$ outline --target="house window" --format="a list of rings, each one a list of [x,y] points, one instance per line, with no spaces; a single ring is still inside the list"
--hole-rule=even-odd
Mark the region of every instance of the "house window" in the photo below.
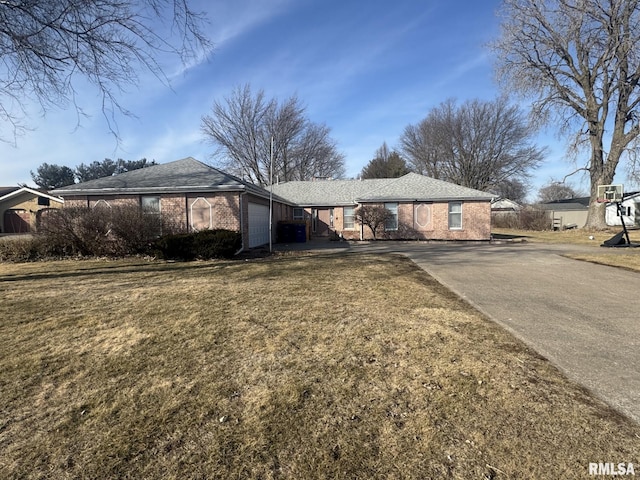
[[[146,213],[159,214],[161,210],[160,209],[160,197],[156,196],[142,196],[141,199],[141,206],[144,212]]]
[[[329,225],[332,229],[334,226],[334,210],[335,209],[331,208],[329,210]]]
[[[213,208],[210,202],[206,199],[202,197],[199,197],[192,201],[190,208],[190,217],[192,230],[197,231],[209,229],[213,229]]]
[[[303,220],[304,218],[304,209],[302,208],[294,208],[293,211],[293,219],[296,220]]]
[[[317,232],[318,220],[318,209],[314,208],[312,210],[312,232],[315,233]]]
[[[46,197],[38,196],[38,205],[41,206],[50,206],[50,199]]]
[[[622,210],[622,215],[627,216],[631,216],[631,207],[629,206],[619,206],[621,207],[617,209],[617,216],[620,217],[620,213]]]
[[[392,213],[392,217],[385,221],[385,230],[390,231],[394,230],[398,230],[398,203],[384,203],[384,207]]]
[[[450,202],[449,205],[448,217],[449,229],[453,230],[457,230],[462,229],[462,202]]]
[[[355,229],[355,207],[344,207],[343,214],[343,229]]]

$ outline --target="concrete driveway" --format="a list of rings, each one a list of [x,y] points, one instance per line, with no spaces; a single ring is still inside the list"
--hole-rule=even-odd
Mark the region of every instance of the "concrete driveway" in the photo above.
[[[409,248],[399,245],[398,251],[406,255],[442,283],[521,339],[564,371],[568,377],[586,387],[607,403],[640,422],[640,273],[568,259],[560,255],[579,249],[574,247],[524,244],[512,245],[492,245],[428,245],[421,248]]]
[[[574,251],[602,252],[602,248],[523,243],[519,244],[436,244],[405,242],[381,242],[353,245],[340,250],[399,253],[407,256],[443,284],[522,340],[565,372],[568,377],[584,386],[613,407],[640,422],[640,273],[568,259],[561,255]],[[624,249],[612,249],[607,252],[620,252]]]

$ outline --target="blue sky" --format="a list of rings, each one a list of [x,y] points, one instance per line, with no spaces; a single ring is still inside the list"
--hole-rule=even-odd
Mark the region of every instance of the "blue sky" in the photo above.
[[[229,95],[234,88],[249,82],[254,92],[262,88],[268,97],[285,98],[295,94],[305,106],[308,119],[329,126],[340,151],[345,155],[347,176],[356,177],[384,141],[393,149],[405,127],[423,120],[429,110],[448,98],[493,100],[500,93],[493,74],[492,54],[485,45],[498,34],[497,0],[372,0],[365,2],[353,0],[203,0],[197,7],[207,12],[211,23],[209,35],[215,46],[207,59],[184,68],[177,63],[166,63],[164,68],[171,80],[171,89],[144,73],[140,87],[131,87],[121,97],[121,103],[137,117],[119,117],[117,125],[122,141],[116,142],[102,115],[96,91],[79,84],[79,102],[90,117],[78,119],[73,109],[53,110],[43,116],[34,108],[29,125],[34,129],[17,139],[17,146],[0,142],[0,185],[33,184],[29,173],[43,163],[74,166],[106,158],[134,160],[145,158],[163,163],[190,156],[211,164],[213,147],[206,143],[200,131],[201,116],[209,113],[214,101]],[[534,196],[539,186],[572,171],[572,165],[564,160],[564,150],[547,131],[536,142],[551,147],[544,166],[535,173]]]

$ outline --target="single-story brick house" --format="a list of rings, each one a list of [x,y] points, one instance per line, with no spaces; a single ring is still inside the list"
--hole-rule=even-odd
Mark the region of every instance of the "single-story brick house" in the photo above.
[[[243,248],[252,248],[269,243],[269,205],[271,192],[214,168],[189,157],[184,159],[85,182],[57,189],[51,192],[64,198],[66,207],[80,206],[92,208],[96,206],[139,205],[147,210],[161,213],[180,229],[197,230],[222,228],[242,232]],[[291,218],[293,206],[276,195],[273,199],[273,222]]]
[[[62,206],[64,202],[61,198],[54,197],[44,192],[23,186],[18,186],[14,187],[0,187],[0,234],[17,234],[28,233],[34,231],[41,216],[47,211],[52,208],[58,208]]]
[[[242,231],[244,247],[252,248],[269,243],[269,201],[273,199],[273,217],[272,240],[276,241],[277,223],[281,221],[305,220],[309,222],[312,235],[321,237],[332,235],[347,239],[371,239],[371,232],[354,220],[354,212],[359,205],[370,204],[383,205],[394,213],[394,218],[386,224],[385,238],[455,240],[490,240],[491,202],[493,195],[412,173],[399,178],[367,180],[323,180],[279,183],[266,190],[189,157],[184,159],[57,189],[50,193],[64,197],[65,206],[112,206],[120,204],[134,204],[169,215],[176,224],[191,230],[221,228]]]
[[[369,239],[373,237],[369,228],[358,223],[354,217],[356,209],[362,205],[382,205],[395,215],[385,225],[384,238],[397,239],[476,240],[490,240],[491,204],[494,195],[413,173],[409,173],[401,177],[388,179],[296,181],[273,185],[273,192],[297,206],[293,209],[294,219],[310,219],[312,234],[318,236],[334,235],[347,239]]]

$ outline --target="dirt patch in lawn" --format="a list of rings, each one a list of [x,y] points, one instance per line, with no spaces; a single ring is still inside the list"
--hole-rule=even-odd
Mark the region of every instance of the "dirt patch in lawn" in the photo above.
[[[552,365],[460,300],[404,257],[351,254],[317,254],[228,262],[162,263],[139,261],[0,264],[0,469],[9,478],[536,478],[586,478],[590,462],[639,463],[640,427],[569,382]]]

